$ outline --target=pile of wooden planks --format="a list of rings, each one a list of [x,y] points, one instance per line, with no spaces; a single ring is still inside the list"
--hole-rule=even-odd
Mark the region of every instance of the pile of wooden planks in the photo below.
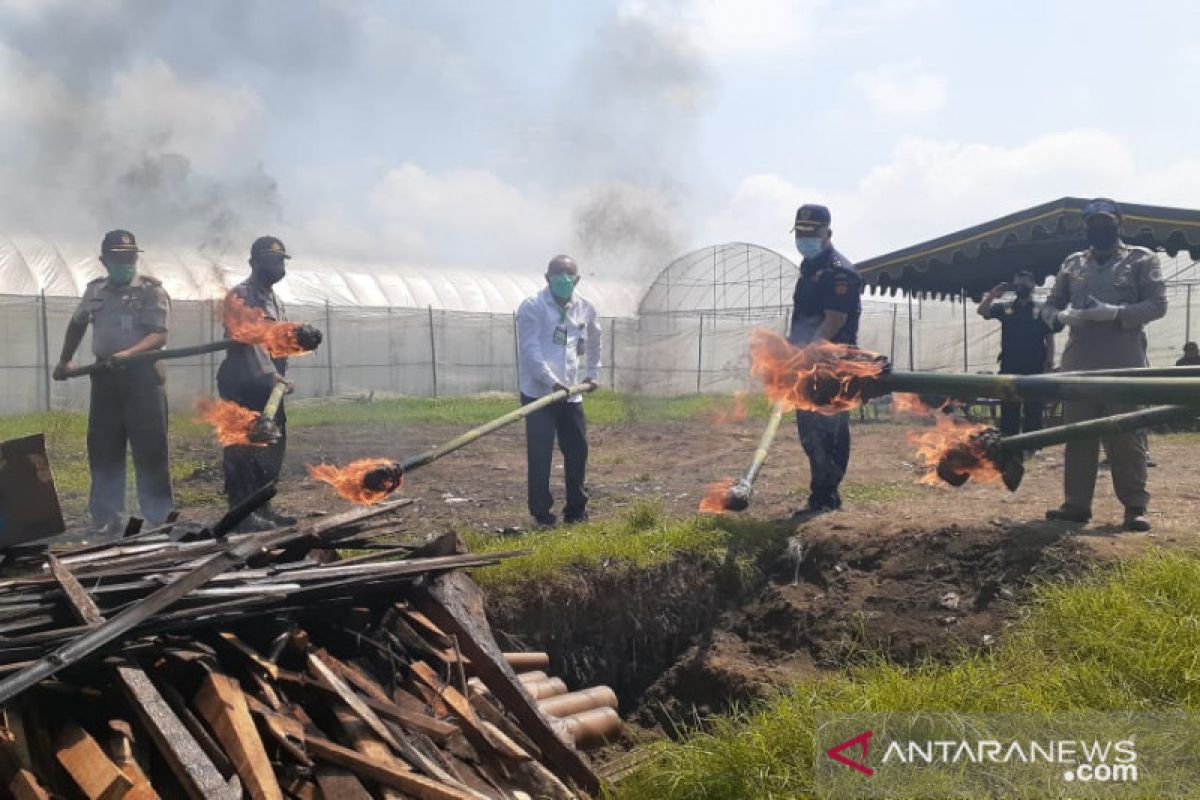
[[[453,535],[419,546],[374,542],[401,533],[400,513],[408,500],[277,531],[229,536],[232,519],[180,539],[177,528],[146,531],[109,545],[77,546],[44,553],[38,569],[0,579],[0,797],[49,798],[386,798],[577,797],[599,793],[599,780],[575,744],[598,743],[619,729],[615,696],[603,686],[575,693],[544,673],[549,661],[543,654],[501,654],[487,625],[482,594],[461,569],[493,563],[506,555],[470,555]],[[334,549],[350,547],[362,554],[340,559]]]

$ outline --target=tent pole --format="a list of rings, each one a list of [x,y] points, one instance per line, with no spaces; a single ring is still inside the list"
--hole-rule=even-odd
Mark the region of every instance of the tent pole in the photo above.
[[[968,335],[967,298],[964,287],[961,294],[962,306],[963,347],[963,369],[964,373],[969,372]]]
[[[908,295],[908,363],[910,371],[914,370],[914,340],[913,309],[912,294],[909,290]]]
[[[47,308],[45,291],[43,288],[40,292],[40,317],[42,337],[41,348],[43,371],[44,410],[48,412],[51,408],[51,368],[49,358],[49,346],[48,341],[49,337]]]

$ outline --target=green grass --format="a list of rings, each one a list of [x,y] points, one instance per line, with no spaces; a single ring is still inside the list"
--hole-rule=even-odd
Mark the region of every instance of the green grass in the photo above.
[[[839,490],[844,502],[860,505],[871,503],[877,504],[894,502],[913,498],[921,494],[928,489],[912,482],[878,481],[871,482],[851,482],[844,484]],[[801,494],[807,493],[807,489],[797,492]]]
[[[530,549],[530,555],[513,558],[475,572],[476,579],[486,586],[496,587],[551,577],[567,570],[618,567],[646,568],[682,555],[700,555],[720,560],[735,559],[745,568],[750,567],[754,557],[768,548],[781,544],[785,533],[769,523],[715,516],[698,516],[682,519],[665,516],[658,501],[644,499],[637,503],[618,520],[530,532],[516,537],[486,536],[470,531],[463,534],[471,551],[482,553]]]
[[[1099,711],[1200,711],[1200,559],[1193,555],[1155,552],[1114,568],[1097,572],[1075,584],[1053,584],[1038,591],[1029,616],[1013,626],[995,652],[965,656],[954,664],[907,668],[880,661],[822,678],[801,682],[764,704],[712,721],[707,730],[682,741],[653,745],[653,760],[618,786],[619,799],[809,797],[813,788],[813,722],[818,711],[916,711],[961,713]]]

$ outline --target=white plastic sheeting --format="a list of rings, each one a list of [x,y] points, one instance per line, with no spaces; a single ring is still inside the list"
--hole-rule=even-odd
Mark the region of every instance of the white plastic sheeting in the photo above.
[[[544,286],[544,264],[534,264],[518,274],[385,264],[337,264],[309,259],[300,254],[288,262],[288,276],[277,291],[286,304],[361,307],[425,308],[477,312],[506,312],[514,310],[521,301]],[[0,295],[81,296],[87,282],[104,274],[97,257],[99,246],[67,245],[32,238],[0,236]],[[245,256],[228,254],[216,256],[197,250],[179,250],[156,247],[153,242],[139,241],[143,251],[139,265],[140,270],[161,280],[174,301],[207,300],[221,297],[225,289],[244,279],[248,272]],[[634,313],[643,288],[634,283],[585,276],[581,289],[602,314],[627,315]]]

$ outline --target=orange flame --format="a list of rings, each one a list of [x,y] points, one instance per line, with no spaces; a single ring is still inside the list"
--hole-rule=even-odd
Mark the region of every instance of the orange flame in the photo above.
[[[741,422],[745,420],[747,416],[747,409],[744,391],[737,391],[733,397],[733,405],[731,409],[727,411],[718,409],[713,415],[713,422],[717,424],[733,424]]]
[[[926,404],[919,395],[908,393],[892,393],[892,411],[897,414],[907,414],[921,416],[930,415],[941,409]]]
[[[252,446],[265,447],[267,443],[250,441],[249,435],[257,420],[259,414],[236,403],[224,399],[202,398],[196,401],[195,409],[198,421],[206,422],[214,426],[218,442],[223,446],[247,445]]]
[[[332,486],[341,497],[354,503],[368,505],[377,503],[386,498],[391,492],[387,491],[366,489],[363,484],[365,476],[375,469],[392,465],[392,460],[380,458],[355,460],[342,468],[328,464],[306,465],[309,475]]]
[[[864,402],[862,394],[872,381],[883,373],[886,362],[882,356],[846,345],[823,342],[797,348],[779,334],[757,328],[752,334],[751,343],[752,374],[763,382],[767,396],[773,402],[782,402],[788,410],[814,411],[831,415],[856,408]]]
[[[735,483],[734,479],[728,477],[709,485],[705,495],[700,502],[699,509],[700,513],[711,513],[722,514],[726,513],[725,502],[726,492]]]
[[[933,428],[908,434],[909,442],[916,446],[918,463],[927,471],[918,481],[923,484],[936,485],[943,481],[938,475],[939,466],[955,475],[981,482],[992,482],[1001,480],[1002,476],[998,469],[972,437],[988,428],[983,424],[959,423],[948,417],[938,417]]]
[[[230,337],[242,343],[265,347],[271,356],[277,358],[305,354],[311,352],[299,343],[297,333],[301,323],[280,322],[267,319],[262,309],[248,307],[241,298],[230,292],[223,302],[222,314],[224,323]]]

